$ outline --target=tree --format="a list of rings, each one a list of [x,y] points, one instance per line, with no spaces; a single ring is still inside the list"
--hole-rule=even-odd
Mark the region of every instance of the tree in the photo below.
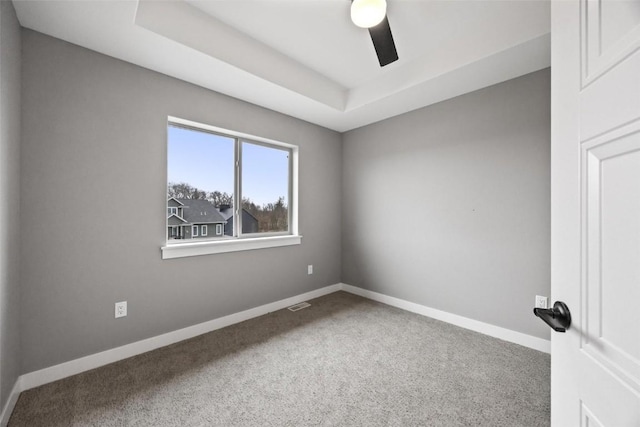
[[[229,194],[225,192],[214,191],[209,193],[207,199],[215,205],[213,206],[219,207],[222,205],[226,205],[233,206],[233,194]]]
[[[170,182],[167,189],[168,198],[174,197],[180,199],[197,199],[199,194],[199,190],[191,186],[190,184],[182,182],[178,183]]]
[[[275,203],[268,203],[261,206],[257,205],[248,198],[243,198],[242,207],[254,217],[258,220],[258,230],[261,232],[269,232],[286,231],[288,228],[288,209],[285,203],[284,197],[279,197]]]
[[[228,205],[233,206],[233,194],[229,194],[225,192],[216,191],[210,192],[205,191],[184,182],[168,182],[167,191],[168,198],[173,197],[179,199],[207,200],[214,204],[214,206],[219,207],[222,205]]]

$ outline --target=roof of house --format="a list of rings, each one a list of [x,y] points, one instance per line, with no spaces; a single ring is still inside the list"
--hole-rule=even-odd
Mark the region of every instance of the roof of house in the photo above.
[[[227,220],[233,216],[233,208],[232,208],[228,205],[224,206],[221,206],[219,212],[224,219]]]
[[[212,203],[206,200],[198,199],[197,200],[191,199],[174,199],[183,205],[183,214],[182,218],[189,223],[195,224],[218,223],[225,223],[226,219],[221,215]]]
[[[185,220],[177,215],[175,214],[171,214],[167,220],[168,225],[173,225],[171,226],[177,225],[181,225],[187,222]]]
[[[234,210],[230,206],[228,207],[220,208],[220,212],[221,216],[227,220],[229,220],[233,215]],[[244,208],[242,209],[243,213],[243,214],[247,215],[256,221],[258,221],[257,220],[249,211]]]
[[[172,197],[168,199],[167,204],[172,207],[174,207],[173,205],[177,206],[181,206],[184,204],[177,199],[173,197]]]

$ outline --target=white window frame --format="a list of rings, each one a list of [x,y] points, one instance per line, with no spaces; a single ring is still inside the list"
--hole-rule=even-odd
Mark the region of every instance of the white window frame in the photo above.
[[[200,232],[201,236],[205,236],[205,238],[208,234],[208,227],[207,225],[203,225],[201,226],[201,230]]]
[[[199,232],[198,234],[199,228],[199,226],[197,225],[192,225],[191,230],[192,238],[195,237],[199,237]]]
[[[215,229],[216,235],[220,236],[223,235],[223,229],[222,224],[216,224],[216,228]]]
[[[167,126],[175,126],[193,129],[197,131],[208,132],[235,139],[236,149],[236,157],[234,203],[234,237],[216,240],[186,241],[179,242],[167,240],[165,246],[161,247],[162,258],[166,259],[268,248],[302,244],[298,228],[298,194],[299,152],[298,146],[291,144],[225,129],[175,117],[169,116]],[[289,230],[284,232],[241,234],[241,216],[242,210],[238,208],[240,204],[241,175],[240,154],[242,142],[246,142],[276,148],[286,149],[290,152],[289,174],[290,180],[288,199],[289,223]],[[196,233],[190,237],[198,237]]]
[[[178,208],[176,207],[168,207],[169,211],[169,216],[173,215],[177,215],[178,213]]]

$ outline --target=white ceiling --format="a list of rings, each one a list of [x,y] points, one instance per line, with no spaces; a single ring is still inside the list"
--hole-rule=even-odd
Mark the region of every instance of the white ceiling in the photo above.
[[[426,0],[388,0],[388,17],[400,60],[380,69],[368,32],[353,25],[349,17],[350,0],[102,0],[44,0],[13,0],[19,19],[23,26],[144,67],[338,131],[346,131],[550,66],[550,3],[545,0]]]

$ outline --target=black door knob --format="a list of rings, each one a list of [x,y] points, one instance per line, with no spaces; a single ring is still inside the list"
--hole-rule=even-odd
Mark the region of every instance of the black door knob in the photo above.
[[[560,301],[555,301],[553,308],[549,309],[534,308],[534,314],[541,319],[557,332],[565,332],[569,327],[571,323],[571,314],[566,304]]]

